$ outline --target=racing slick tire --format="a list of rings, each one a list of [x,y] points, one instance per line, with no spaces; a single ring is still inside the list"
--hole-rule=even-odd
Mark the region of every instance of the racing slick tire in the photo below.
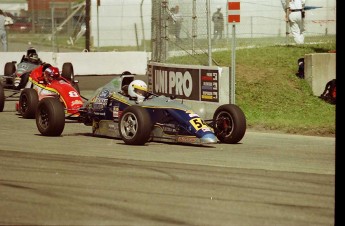
[[[0,112],[3,112],[5,102],[5,98],[4,89],[1,83],[0,84]]]
[[[61,76],[66,79],[70,82],[73,83],[74,81],[74,71],[72,63],[68,62],[64,63],[62,67],[62,71]]]
[[[62,133],[64,129],[65,123],[65,116],[64,107],[62,103],[61,103],[59,99],[51,97],[46,97],[41,100],[38,104],[38,105],[35,117],[36,117],[36,125],[40,133],[44,136],[60,136]]]
[[[21,91],[19,101],[19,112],[22,116],[22,117],[27,119],[31,119],[35,118],[35,114],[38,104],[39,100],[37,92],[33,89],[29,88],[25,88]]]
[[[242,110],[237,106],[233,104],[225,104],[218,107],[214,113],[213,118],[214,131],[216,135],[220,142],[224,143],[233,144],[238,143],[243,137],[246,131],[246,119],[244,114]]]
[[[8,62],[5,64],[4,71],[4,76],[7,77],[5,83],[9,85],[13,85],[14,79],[14,74],[16,70],[16,67],[14,63],[12,62]]]
[[[150,116],[148,112],[144,108],[134,105],[133,105],[126,108],[123,112],[119,122],[119,132],[122,139],[126,144],[133,145],[144,145],[149,139],[151,134],[152,128],[152,124]]]

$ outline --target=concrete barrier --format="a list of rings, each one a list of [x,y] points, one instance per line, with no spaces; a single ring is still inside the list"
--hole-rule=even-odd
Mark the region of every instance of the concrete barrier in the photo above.
[[[335,78],[336,78],[336,53],[315,53],[311,54],[306,54],[304,58],[304,64],[305,80],[308,82],[312,89],[312,91],[315,96],[319,96],[323,93],[325,86],[327,82]]]
[[[139,52],[71,52],[65,53],[43,52],[37,52],[43,62],[46,62],[58,67],[61,71],[63,63],[70,61],[73,65],[75,75],[103,75],[120,74],[124,71],[129,71],[135,74],[146,74],[147,63],[150,58],[150,53],[137,51]],[[3,75],[4,71],[4,67],[7,62],[17,61],[19,63],[22,57],[27,52],[0,52],[0,65],[1,69],[0,75]]]

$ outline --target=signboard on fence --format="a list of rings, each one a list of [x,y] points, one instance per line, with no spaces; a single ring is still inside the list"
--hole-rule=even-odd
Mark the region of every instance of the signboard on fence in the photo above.
[[[228,1],[228,23],[240,23],[240,1],[238,0],[231,0],[233,1]]]
[[[184,67],[180,65],[163,64],[155,63],[150,63],[148,66],[148,86],[150,91],[158,95],[173,96],[180,99],[213,102],[219,102],[219,88],[220,68],[212,66],[208,67]]]

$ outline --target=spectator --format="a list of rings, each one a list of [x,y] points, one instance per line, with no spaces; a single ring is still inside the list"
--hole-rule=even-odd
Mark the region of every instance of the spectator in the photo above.
[[[181,30],[182,26],[183,18],[179,10],[179,6],[177,4],[175,7],[175,12],[174,16],[175,22],[175,36],[178,42],[179,41],[181,40],[180,35]]]
[[[175,38],[176,31],[175,30],[175,8],[173,7],[171,7],[168,12],[168,27],[169,39],[171,38]]]
[[[223,15],[221,11],[221,7],[219,5],[217,8],[217,11],[213,13],[212,18],[212,20],[214,24],[214,35],[213,39],[216,40],[217,38],[222,39],[222,37],[224,26],[224,19]]]
[[[3,48],[4,51],[7,52],[7,33],[5,28],[6,22],[6,17],[3,11],[0,8],[0,40],[2,44]]]
[[[305,0],[290,0],[288,6],[285,5],[284,0],[281,0],[283,5],[286,9],[286,22],[289,22],[290,28],[290,30],[296,44],[304,44],[304,21],[305,13],[304,9],[305,5]]]

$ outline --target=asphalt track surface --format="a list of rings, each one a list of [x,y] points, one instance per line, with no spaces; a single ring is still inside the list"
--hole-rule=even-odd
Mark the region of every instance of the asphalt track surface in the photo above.
[[[143,146],[128,146],[121,140],[91,136],[91,127],[76,123],[67,123],[61,137],[44,137],[39,134],[34,120],[21,118],[14,110],[15,101],[6,101],[4,111],[0,115],[0,225],[169,225],[233,225],[237,226],[248,225],[281,225],[299,225],[303,226],[334,225],[335,201],[335,138],[306,136],[247,131],[242,141],[234,145],[220,144],[201,146],[168,144],[151,142]],[[89,90],[105,83],[112,78],[104,76],[79,77],[81,93],[89,96]]]

